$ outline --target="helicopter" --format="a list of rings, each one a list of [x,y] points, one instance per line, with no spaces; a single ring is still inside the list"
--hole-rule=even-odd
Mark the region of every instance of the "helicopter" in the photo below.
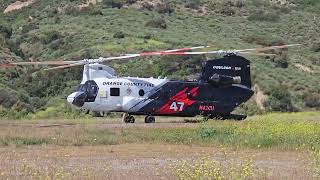
[[[85,59],[77,61],[53,61],[31,62],[14,62],[0,65],[0,67],[11,67],[27,65],[52,65],[57,67],[48,68],[44,70],[55,70],[69,68],[76,66],[83,66],[83,72],[82,81],[75,91],[67,97],[67,102],[75,107],[96,112],[120,112],[124,113],[123,122],[128,123],[135,123],[134,115],[141,115],[145,116],[145,123],[155,123],[155,116],[165,116],[192,117],[200,115],[208,119],[228,119],[243,120],[248,116],[231,114],[234,109],[251,98],[253,94],[250,71],[250,61],[242,56],[242,54],[250,54],[271,56],[275,54],[269,54],[263,53],[271,50],[282,49],[295,46],[299,46],[301,44],[291,44],[289,45],[283,45],[258,48],[235,50],[195,51],[192,50],[209,48],[212,46],[203,46],[151,52],[146,52],[135,54],[126,54],[122,56],[92,59]],[[221,58],[207,60],[203,62],[202,71],[198,79],[191,81],[173,80],[166,78],[160,78],[118,77],[114,69],[101,63],[109,61],[120,61],[145,56],[194,55],[205,55],[210,54],[221,55]]]

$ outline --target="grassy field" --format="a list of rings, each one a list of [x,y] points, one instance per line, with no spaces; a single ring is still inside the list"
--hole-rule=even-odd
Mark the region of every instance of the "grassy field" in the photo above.
[[[223,146],[235,148],[268,148],[282,150],[293,150],[298,149],[305,150],[316,149],[320,148],[320,112],[305,112],[303,113],[276,113],[259,116],[253,116],[244,121],[239,122],[235,121],[215,121],[201,122],[201,119],[184,119],[184,121],[198,122],[200,123],[192,123],[182,124],[181,120],[168,118],[160,118],[158,125],[144,125],[141,119],[138,124],[132,125],[119,124],[115,123],[121,119],[95,119],[53,120],[26,120],[10,121],[8,120],[0,122],[0,146],[17,145],[19,146],[49,144],[64,146],[101,145],[108,145],[126,143],[139,143],[143,142],[193,145],[210,146]],[[169,122],[173,122],[173,125],[168,125]]]
[[[244,121],[215,121],[201,122],[200,118],[185,119],[181,118],[158,118],[157,124],[144,124],[142,117],[138,117],[137,124],[124,124],[119,122],[120,118],[99,118],[30,120],[1,120],[0,125],[0,173],[5,177],[16,177],[48,179],[69,179],[82,177],[100,179],[107,177],[114,179],[127,179],[131,176],[135,179],[143,178],[154,179],[162,178],[169,179],[210,179],[254,179],[263,177],[265,179],[311,179],[320,177],[320,112],[305,112],[303,113],[275,113],[250,117]]]

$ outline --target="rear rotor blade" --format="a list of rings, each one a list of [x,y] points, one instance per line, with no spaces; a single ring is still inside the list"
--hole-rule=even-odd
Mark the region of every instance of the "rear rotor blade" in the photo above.
[[[199,49],[203,49],[213,47],[215,46],[198,46],[196,47],[192,47],[184,48],[169,50],[160,51],[148,52],[144,52],[139,54],[143,56],[152,55],[160,55],[164,53],[178,52],[185,51],[189,51]],[[127,55],[131,55],[133,54],[129,54]]]
[[[139,56],[143,56],[158,55],[194,55],[213,54],[219,54],[221,55],[234,54],[254,52],[258,53],[269,50],[276,49],[281,49],[295,46],[299,46],[302,44],[293,44],[289,45],[273,46],[261,48],[246,49],[238,50],[223,50],[211,51],[193,52],[158,52],[153,54],[143,53],[139,54]]]
[[[242,54],[247,55],[245,54],[260,56],[278,56],[275,54],[271,54],[263,53],[249,52],[243,52],[239,53]]]
[[[245,49],[241,50],[236,50],[236,52],[241,52],[252,51],[261,52],[265,51],[278,49],[282,49],[290,47],[298,46],[302,46],[302,44],[288,44],[290,45],[286,45],[272,46],[260,48]]]

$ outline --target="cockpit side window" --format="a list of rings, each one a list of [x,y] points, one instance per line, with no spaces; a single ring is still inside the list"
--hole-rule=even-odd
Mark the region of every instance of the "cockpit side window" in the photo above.
[[[85,92],[86,90],[85,85],[84,84],[80,84],[76,89],[76,91],[81,91]]]
[[[94,102],[97,96],[99,89],[98,85],[93,81],[91,79],[89,82],[88,80],[85,84],[81,85],[80,84],[79,90],[86,93],[87,96],[86,101],[87,102]]]

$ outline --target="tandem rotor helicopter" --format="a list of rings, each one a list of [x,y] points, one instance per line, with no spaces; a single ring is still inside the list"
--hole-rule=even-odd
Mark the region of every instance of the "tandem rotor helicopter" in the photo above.
[[[155,123],[155,116],[168,116],[191,117],[199,115],[208,118],[231,119],[241,120],[247,117],[244,115],[235,115],[230,113],[241,104],[249,100],[254,93],[251,87],[250,61],[239,55],[244,54],[271,55],[263,53],[266,51],[286,48],[301,45],[299,44],[292,44],[290,45],[271,46],[269,47],[237,50],[199,51],[197,52],[191,50],[208,48],[211,46],[203,46],[170,50],[151,52],[147,52],[136,54],[127,54],[123,56],[93,59],[85,59],[77,61],[54,61],[32,62],[15,62],[0,65],[0,67],[10,67],[28,65],[48,65],[57,66],[45,70],[54,70],[68,68],[83,65],[83,75],[81,83],[75,92],[71,94],[67,97],[67,102],[78,108],[92,111],[109,112],[125,112],[123,120],[126,123],[135,123],[134,115],[145,115],[145,123]],[[171,80],[166,78],[150,78],[120,77],[116,76],[114,69],[101,63],[109,61],[130,59],[145,56],[184,55],[204,55],[207,54],[214,54],[224,56],[221,58],[208,60],[203,63],[202,72],[199,78],[194,81]]]

